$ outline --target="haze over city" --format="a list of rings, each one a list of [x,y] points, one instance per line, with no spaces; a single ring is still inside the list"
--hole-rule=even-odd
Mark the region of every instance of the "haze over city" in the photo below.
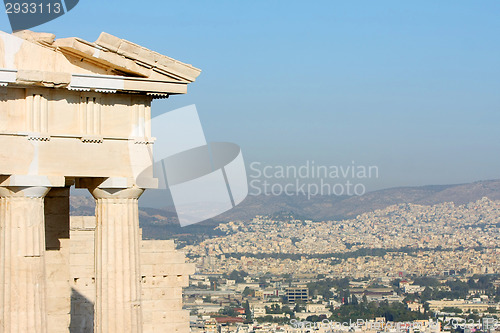
[[[0,332],[213,333],[500,333],[500,141],[497,127],[500,122],[499,1],[273,1],[210,1],[50,0],[6,3],[6,12],[0,14],[0,272]]]

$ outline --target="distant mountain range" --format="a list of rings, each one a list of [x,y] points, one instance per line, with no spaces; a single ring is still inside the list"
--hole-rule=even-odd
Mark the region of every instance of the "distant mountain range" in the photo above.
[[[427,205],[432,205],[444,202],[453,202],[457,204],[463,204],[487,197],[492,200],[500,200],[500,180],[490,180],[466,184],[450,185],[438,185],[414,187],[399,187],[369,192],[362,196],[339,197],[335,196],[312,196],[309,201],[306,196],[248,196],[239,206],[216,218],[225,221],[239,219],[249,219],[257,215],[267,215],[282,211],[292,212],[301,217],[314,220],[331,220],[351,218],[363,213],[381,209],[394,204],[409,203]]]
[[[208,221],[188,227],[182,228],[178,225],[176,214],[170,206],[160,209],[141,207],[140,212],[140,220],[146,237],[157,238],[171,237],[173,235],[199,233],[213,233],[213,227],[219,223],[234,220],[246,220],[251,219],[257,215],[271,215],[282,212],[290,213],[299,218],[315,220],[338,220],[352,218],[360,214],[396,204],[405,203],[432,205],[444,202],[453,202],[457,204],[463,204],[487,197],[492,200],[500,200],[500,180],[489,180],[465,184],[451,185],[437,185],[414,187],[399,187],[369,192],[362,196],[311,196],[310,201],[305,195],[291,196],[284,195],[276,196],[249,196],[239,205],[233,209]],[[71,215],[93,215],[95,206],[93,198],[80,196],[71,196]],[[164,227],[168,225],[168,230]]]

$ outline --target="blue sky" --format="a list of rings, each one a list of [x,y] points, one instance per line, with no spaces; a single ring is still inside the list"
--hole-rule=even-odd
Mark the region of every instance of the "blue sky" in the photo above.
[[[276,165],[301,165],[307,160],[326,165],[347,165],[351,163],[379,166],[380,178],[366,183],[369,189],[411,185],[460,183],[500,177],[500,140],[498,128],[500,121],[500,1],[259,1],[174,1],[80,0],[79,5],[62,17],[32,30],[56,33],[57,38],[77,36],[93,42],[102,30],[203,69],[200,78],[189,87],[188,95],[155,102],[153,106],[156,113],[195,103],[198,109],[208,141],[233,141],[241,146],[247,163],[254,161]],[[0,30],[10,31],[6,13],[0,13]]]

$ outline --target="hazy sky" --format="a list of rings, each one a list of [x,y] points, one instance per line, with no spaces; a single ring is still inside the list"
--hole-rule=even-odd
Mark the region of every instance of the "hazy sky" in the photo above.
[[[157,113],[196,103],[208,141],[228,141],[240,144],[247,164],[255,161],[275,165],[299,165],[308,160],[325,165],[347,165],[352,163],[379,166],[380,178],[367,183],[369,189],[408,185],[460,183],[500,177],[500,1],[295,1],[251,0],[243,1],[174,1],[80,0],[80,4],[67,14],[32,30],[56,33],[58,38],[77,36],[93,42],[102,30],[203,69],[200,78],[189,87],[189,94],[155,102],[152,109]],[[7,16],[0,13],[1,30],[10,32]]]

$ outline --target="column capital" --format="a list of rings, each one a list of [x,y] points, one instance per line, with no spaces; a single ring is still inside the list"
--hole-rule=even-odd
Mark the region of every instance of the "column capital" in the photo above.
[[[132,186],[134,187],[122,188],[110,188],[90,187],[89,190],[95,199],[137,199],[141,196],[144,191],[144,189],[138,187]]]
[[[84,188],[88,189],[95,199],[138,199],[146,189],[143,188],[136,185],[131,178],[119,177],[110,177],[106,178],[76,178],[76,188]]]
[[[0,197],[8,197],[29,198],[43,198],[49,191],[51,187],[41,186],[0,186]]]

